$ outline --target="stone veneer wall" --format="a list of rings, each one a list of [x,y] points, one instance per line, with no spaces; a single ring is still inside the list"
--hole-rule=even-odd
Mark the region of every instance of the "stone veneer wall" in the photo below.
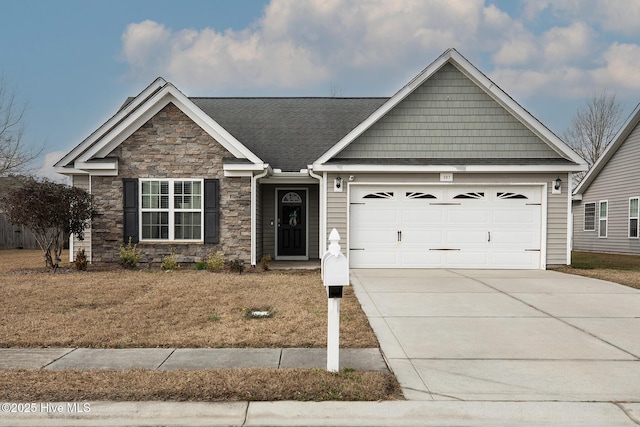
[[[119,157],[119,175],[115,177],[92,177],[92,190],[98,213],[92,224],[93,262],[117,262],[119,258],[119,248],[123,241],[122,178],[218,178],[220,185],[220,243],[215,245],[164,243],[139,243],[138,248],[142,250],[141,264],[158,263],[174,248],[179,262],[198,262],[208,254],[220,250],[224,251],[228,259],[242,259],[247,265],[250,261],[251,229],[251,181],[250,177],[234,178],[224,177],[222,157],[234,157],[230,153],[176,107],[170,103],[115,149],[108,157]]]

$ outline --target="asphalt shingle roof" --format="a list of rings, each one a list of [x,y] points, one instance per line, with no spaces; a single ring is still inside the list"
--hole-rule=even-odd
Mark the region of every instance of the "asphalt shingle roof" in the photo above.
[[[201,109],[265,162],[284,171],[298,171],[306,168],[389,99],[387,98],[196,98],[189,98]]]

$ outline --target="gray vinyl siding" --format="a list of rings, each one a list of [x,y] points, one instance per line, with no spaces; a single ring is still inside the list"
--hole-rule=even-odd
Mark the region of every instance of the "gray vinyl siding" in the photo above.
[[[467,158],[471,159],[494,158],[561,158],[556,152],[452,64],[447,64],[342,151],[335,158]]]
[[[307,216],[308,218],[308,259],[319,259],[319,185],[282,185],[266,184],[259,185],[262,199],[261,208],[261,250],[263,255],[269,254],[274,258],[276,254],[276,238],[275,234],[276,230],[277,215],[276,210],[276,189],[283,188],[307,188],[308,206]],[[274,225],[271,225],[272,220]]]
[[[640,239],[628,237],[628,220],[629,198],[634,197],[640,197],[640,126],[636,126],[583,194],[582,201],[574,203],[574,218],[573,249],[577,251],[584,251],[635,254],[640,254]],[[606,238],[598,238],[599,211],[598,202],[608,200],[608,233]],[[596,231],[584,231],[584,204],[596,202]]]
[[[534,184],[538,185],[547,184],[546,249],[546,266],[567,265],[568,237],[568,205],[570,196],[568,190],[568,175],[562,175],[562,194],[552,194],[552,184],[558,175],[530,173],[520,174],[473,174],[455,173],[453,185],[460,184],[464,185],[477,184]],[[341,244],[343,250],[348,247],[348,234],[347,230],[348,216],[348,207],[347,190],[340,192],[333,192],[333,181],[339,174],[329,174],[327,182],[327,237],[332,228],[336,228],[342,237]],[[440,174],[429,173],[421,174],[370,174],[360,173],[354,175],[354,182],[369,183],[374,184],[378,182],[382,184],[401,183],[440,184]]]
[[[263,255],[269,254],[274,260],[276,255],[275,244],[276,215],[275,200],[275,187],[272,185],[260,185],[262,194],[262,235],[262,251]]]
[[[70,258],[75,260],[75,254],[80,250],[84,249],[86,255],[88,260],[91,261],[92,260],[91,245],[91,237],[92,233],[91,228],[87,228],[84,233],[84,240],[80,240],[73,236],[73,254],[70,253]],[[88,192],[91,190],[90,179],[90,175],[72,175],[72,186],[78,187]],[[114,248],[115,251],[118,248]]]

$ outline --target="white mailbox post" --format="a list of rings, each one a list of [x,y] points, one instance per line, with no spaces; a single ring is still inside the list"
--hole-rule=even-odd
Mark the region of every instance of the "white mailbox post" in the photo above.
[[[330,244],[327,252],[323,255],[322,260],[321,267],[323,283],[327,289],[328,301],[328,325],[327,348],[327,369],[330,373],[339,371],[339,332],[340,310],[340,300],[342,297],[343,286],[349,286],[349,269],[348,260],[341,251],[338,243],[340,239],[339,234],[335,228],[331,232],[329,238]]]

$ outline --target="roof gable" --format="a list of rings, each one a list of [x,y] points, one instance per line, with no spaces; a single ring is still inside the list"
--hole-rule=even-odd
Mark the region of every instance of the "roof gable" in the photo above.
[[[575,196],[583,194],[596,179],[598,176],[618,151],[626,142],[631,134],[637,129],[640,122],[640,105],[639,103],[614,138],[612,143],[608,146],[595,163],[579,184],[574,191]]]
[[[367,147],[367,139],[384,129],[383,134],[390,128],[399,137],[405,136],[409,133],[389,126],[389,122],[394,122],[394,111],[400,111],[408,106],[420,111],[421,117],[415,121],[424,120],[425,112],[419,110],[428,105],[412,104],[423,89],[428,91],[431,86],[429,79],[439,80],[443,73],[458,74],[458,81],[462,81],[459,76],[476,87],[476,91],[465,95],[488,105],[484,106],[500,112],[503,120],[508,114],[511,127],[510,133],[520,133],[525,143],[535,141],[531,150],[526,150],[527,156],[554,158],[563,158],[580,168],[584,168],[584,161],[554,134],[498,87],[454,49],[449,49],[444,53],[364,121],[319,158],[313,165],[318,166],[333,160],[366,152],[368,157],[375,157],[376,148]],[[466,138],[473,137],[476,142],[480,126],[476,123],[472,125],[460,123],[464,129],[422,129],[426,133],[420,136],[424,144],[426,136],[446,133],[452,142],[457,144]],[[430,155],[437,153],[442,158],[451,156],[451,147],[404,147],[408,152],[405,157],[415,156],[417,151]],[[505,157],[499,147],[486,146],[472,149],[474,154],[487,151],[486,157],[493,152],[502,154],[497,157]],[[465,100],[459,86],[454,86],[449,96],[456,94],[457,101],[462,106],[471,104],[470,100]],[[445,128],[452,115],[433,117],[433,123],[438,122]],[[484,134],[488,138],[480,143],[495,144],[495,138],[488,129]],[[396,158],[398,148],[416,141],[403,141],[401,137],[396,141],[395,154]],[[458,155],[462,156],[469,147],[458,145]],[[406,126],[416,129],[417,125],[410,123]],[[381,149],[380,157],[388,155]],[[449,101],[446,96],[441,102]],[[404,102],[404,106],[399,105]]]
[[[374,159],[378,158],[481,159],[508,158],[515,159],[527,158],[548,159],[563,158],[558,153],[454,66],[447,62],[427,80],[359,136],[334,158]]]
[[[170,103],[176,106],[192,120],[201,127],[236,158],[246,159],[255,164],[263,164],[262,160],[253,153],[214,120],[200,109],[174,86],[163,79],[159,78],[129,102],[92,134],[54,165],[58,172],[79,172],[90,169],[97,169],[104,170],[117,168],[117,164],[106,156],[151,118]]]

